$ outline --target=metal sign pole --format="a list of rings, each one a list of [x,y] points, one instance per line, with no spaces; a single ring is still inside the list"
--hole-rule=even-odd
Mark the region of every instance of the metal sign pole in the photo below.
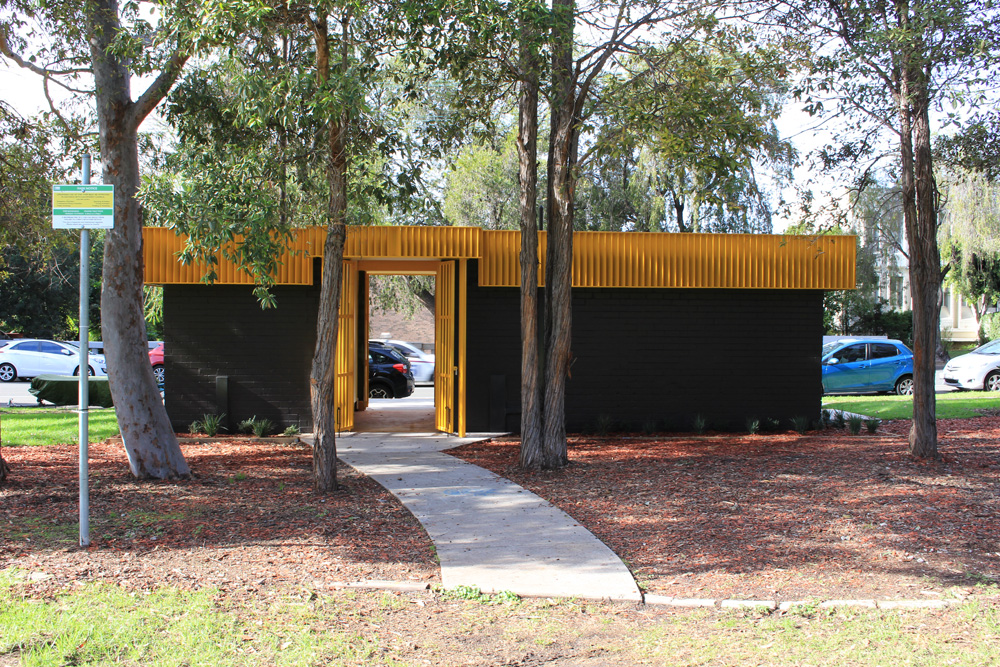
[[[89,337],[89,251],[90,245],[89,230],[85,227],[81,229],[80,252],[80,296],[79,335],[80,339],[79,360],[79,474],[80,495],[79,510],[80,533],[79,542],[81,546],[90,546],[89,523]],[[82,166],[82,184],[90,185],[90,154],[84,154]]]

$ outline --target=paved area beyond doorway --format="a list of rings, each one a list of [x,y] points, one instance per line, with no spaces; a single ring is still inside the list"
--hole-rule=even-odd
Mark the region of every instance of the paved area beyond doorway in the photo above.
[[[459,438],[436,433],[382,433],[346,433],[338,439],[338,458],[379,482],[403,503],[424,526],[435,546],[440,562],[443,587],[470,586],[489,593],[509,591],[522,596],[567,597],[640,601],[641,593],[627,568],[610,549],[565,513],[521,487],[486,470],[445,454],[443,450],[483,438]]]

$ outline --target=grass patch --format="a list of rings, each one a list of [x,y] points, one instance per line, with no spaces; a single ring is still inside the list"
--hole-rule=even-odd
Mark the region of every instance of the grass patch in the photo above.
[[[76,410],[43,408],[7,408],[0,410],[0,423],[4,446],[39,446],[77,443],[79,439],[79,416]],[[114,408],[90,408],[88,415],[89,442],[99,442],[119,433],[116,414]]]
[[[90,584],[77,591],[42,600],[25,600],[4,586],[0,572],[0,659],[10,655],[21,665],[131,664],[136,665],[239,665],[368,664],[367,659],[379,652],[376,645],[354,633],[339,632],[329,627],[318,633],[311,620],[298,609],[285,605],[252,606],[222,603],[213,589],[187,593],[166,587],[150,593],[129,592],[115,586]]]
[[[884,420],[913,419],[912,396],[880,395],[863,395],[861,396],[833,396],[824,398],[823,408],[842,410]],[[954,419],[973,418],[1000,411],[1000,392],[951,392],[936,395],[936,416],[940,419]]]
[[[43,665],[119,664],[132,665],[361,665],[472,664],[509,664],[520,663],[526,653],[539,653],[538,662],[568,664],[600,650],[603,664],[736,665],[834,665],[848,667],[875,665],[990,665],[1000,660],[1000,644],[994,641],[1000,622],[996,605],[973,603],[944,611],[828,610],[808,606],[786,613],[696,611],[663,613],[636,612],[621,605],[528,600],[513,604],[484,604],[480,601],[425,593],[399,596],[382,592],[344,591],[326,596],[304,589],[298,593],[230,598],[218,590],[182,591],[168,587],[132,592],[117,586],[92,583],[44,597],[25,597],[18,587],[28,579],[28,572],[0,569],[0,664]]]

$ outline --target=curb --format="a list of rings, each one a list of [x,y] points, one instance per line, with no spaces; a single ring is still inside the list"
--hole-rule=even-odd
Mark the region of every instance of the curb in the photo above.
[[[920,599],[898,600],[852,599],[828,600],[819,602],[804,600],[778,602],[774,600],[743,599],[683,598],[646,594],[640,602],[645,605],[684,608],[710,608],[724,610],[754,609],[769,612],[794,610],[799,607],[814,607],[824,609],[851,608],[860,609],[911,610],[932,609],[943,609],[961,603],[961,600],[924,600]],[[382,580],[366,580],[350,582],[333,582],[329,587],[335,589],[382,590],[396,592],[420,592],[432,590],[432,583],[401,582]],[[590,599],[582,594],[573,599]]]
[[[676,598],[654,595],[645,595],[644,604],[651,605],[685,607],[703,607],[733,610],[738,609],[754,609],[772,611],[789,611],[799,607],[813,606],[823,609],[847,608],[908,610],[915,609],[941,609],[957,604],[962,601],[942,600],[890,600],[856,599],[829,600],[817,602],[803,600],[778,602],[774,600],[740,599],[719,599]]]

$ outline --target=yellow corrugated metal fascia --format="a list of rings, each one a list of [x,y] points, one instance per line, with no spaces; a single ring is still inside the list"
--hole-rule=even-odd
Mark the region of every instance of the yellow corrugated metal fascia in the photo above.
[[[730,234],[686,234],[619,232],[576,232],[574,238],[573,287],[812,289],[853,289],[855,285],[855,236],[809,236]],[[480,264],[479,281],[480,286],[520,286],[520,232],[484,231],[482,260]],[[539,235],[540,285],[544,280],[545,235],[544,231]]]
[[[376,226],[372,227],[349,227],[345,250],[345,259],[387,258],[400,259],[466,259],[479,258],[482,230],[478,228],[458,227]],[[183,266],[176,257],[183,249],[186,239],[165,228],[145,228],[144,233],[144,256],[147,284],[198,284],[207,272],[207,266],[202,262]],[[323,257],[323,249],[326,238],[326,229],[318,226],[293,230],[292,238],[281,258],[275,277],[276,285],[309,285],[313,281],[312,257]],[[216,270],[218,277],[215,284],[253,284],[252,278],[233,263],[220,255]]]
[[[685,234],[618,232],[578,232],[574,234],[573,286],[578,287],[635,287],[817,289],[853,289],[855,285],[855,236],[796,236],[733,234]],[[520,282],[520,233],[516,231],[487,231],[476,228],[450,227],[377,227],[349,227],[344,259],[480,259],[478,283],[482,286],[518,286]],[[147,284],[200,284],[207,268],[204,264],[183,265],[176,259],[186,240],[163,228],[144,229],[144,256]],[[322,257],[327,231],[322,227],[296,229],[274,278],[280,285],[310,285],[313,278],[312,257]],[[216,284],[253,284],[251,277],[220,256]],[[544,284],[547,235],[539,232],[539,284]]]
[[[460,259],[479,258],[483,230],[479,228],[463,227],[389,226],[367,226],[363,227],[349,227],[344,257],[363,259],[382,258],[443,259]]]
[[[208,271],[208,265],[200,261],[186,265],[181,263],[178,257],[183,250],[187,239],[185,235],[178,235],[168,228],[143,228],[143,253],[146,284],[154,285],[175,284],[200,284]],[[313,281],[312,263],[311,258],[317,251],[321,256],[326,234],[323,228],[304,228],[293,230],[291,239],[279,260],[279,265],[274,277],[277,285],[311,285]],[[239,269],[235,263],[220,255],[216,267],[217,278],[212,284],[254,284],[254,279],[246,272]]]

